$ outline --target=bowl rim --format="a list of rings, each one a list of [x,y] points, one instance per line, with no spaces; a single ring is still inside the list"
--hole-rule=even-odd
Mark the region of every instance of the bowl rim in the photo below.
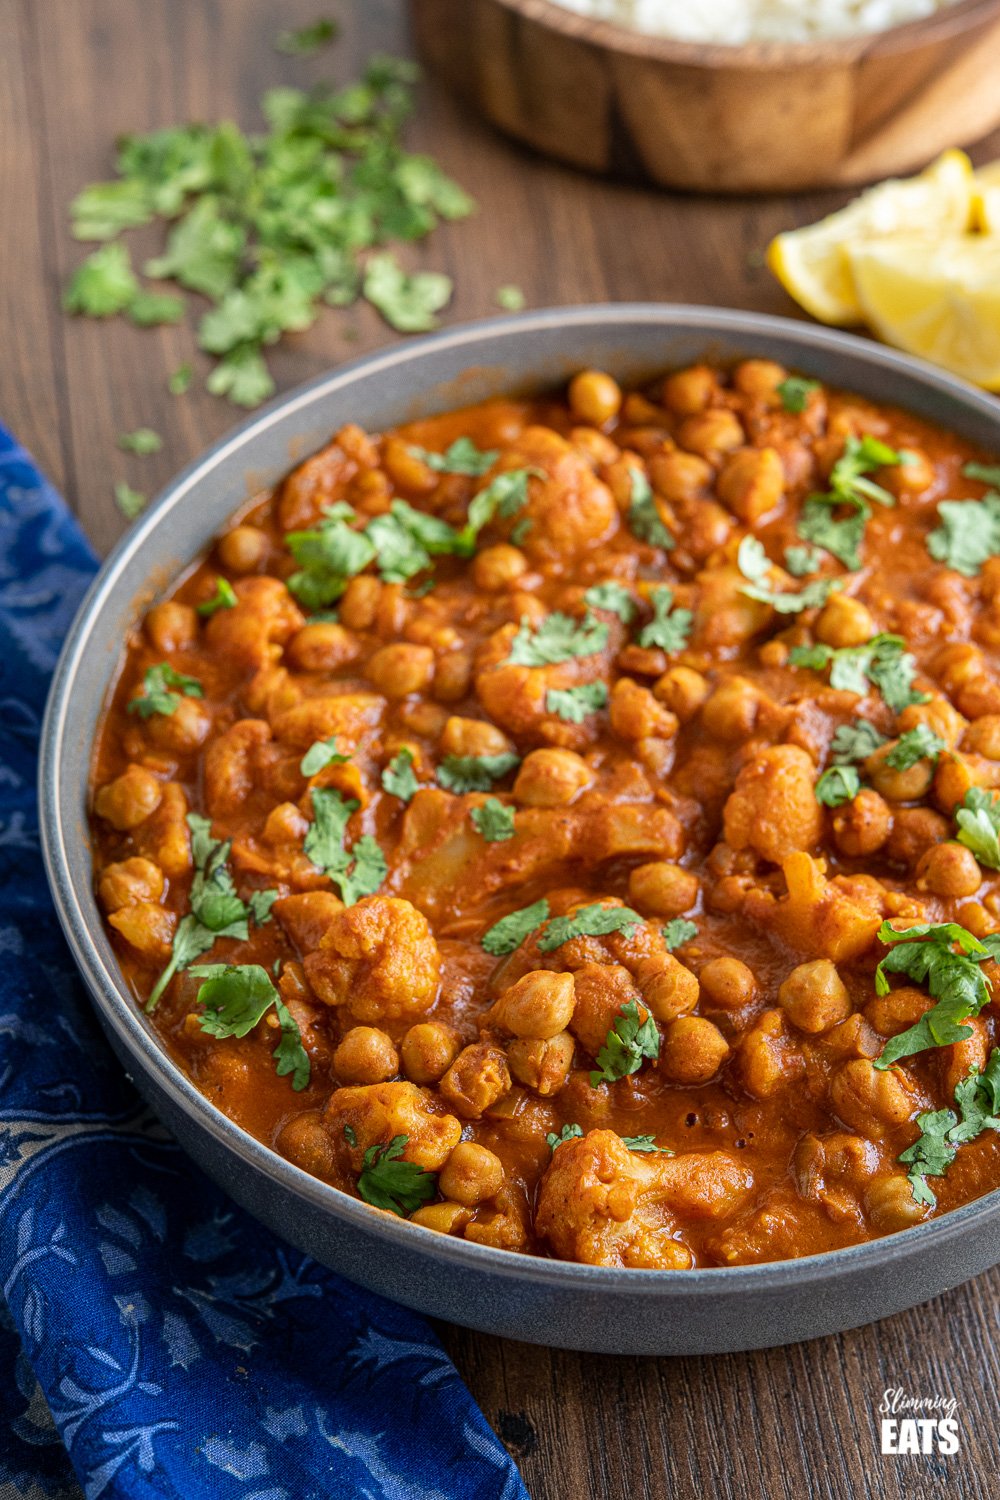
[[[930,14],[878,31],[814,41],[764,41],[733,44],[691,42],[640,32],[616,22],[592,18],[559,4],[557,0],[492,0],[495,4],[542,28],[595,48],[651,61],[695,67],[765,71],[849,63],[867,54],[889,55],[931,42],[943,42],[995,14],[1000,18],[1000,0],[958,0]]]
[[[829,350],[901,374],[962,404],[995,424],[1000,448],[1000,407],[994,399],[958,378],[904,354],[836,330],[773,315],[689,304],[623,302],[546,308],[463,323],[417,339],[370,352],[283,393],[227,433],[181,470],[108,554],[78,608],[55,669],[42,724],[38,774],[41,851],[57,915],[81,975],[102,1018],[128,1053],[135,1054],[172,1105],[248,1166],[319,1211],[403,1252],[421,1249],[437,1261],[470,1271],[579,1293],[652,1292],[670,1298],[747,1290],[761,1293],[786,1290],[789,1282],[819,1285],[853,1269],[859,1272],[944,1247],[1000,1213],[1000,1187],[938,1217],[860,1244],[785,1260],[674,1271],[593,1266],[479,1245],[425,1228],[376,1209],[302,1170],[251,1135],[212,1104],[172,1058],[97,947],[80,895],[83,887],[93,903],[89,871],[75,874],[67,856],[67,824],[77,815],[70,803],[79,788],[62,784],[58,774],[66,745],[74,739],[68,711],[76,669],[104,605],[113,597],[119,575],[164,518],[250,438],[363,375],[410,364],[418,370],[425,354],[564,327],[612,327],[632,321],[712,337],[779,337],[799,343],[807,365],[809,350]],[[90,745],[82,766],[89,776]],[[172,569],[173,580],[187,564]]]

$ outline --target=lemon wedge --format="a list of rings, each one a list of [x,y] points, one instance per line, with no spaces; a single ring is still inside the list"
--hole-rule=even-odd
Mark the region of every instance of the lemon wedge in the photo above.
[[[971,222],[972,166],[964,151],[948,150],[918,176],[906,179],[890,179],[868,190],[842,210],[810,226],[778,235],[768,247],[767,263],[789,293],[814,317],[829,324],[848,324],[862,321],[863,311],[856,294],[846,250],[879,237],[918,230],[930,234],[962,234]]]
[[[847,248],[847,258],[859,304],[866,320],[885,342],[922,357],[989,390],[1000,390],[1000,237],[968,235],[943,240],[936,236],[909,233],[855,245]]]
[[[989,164],[975,172],[973,182],[972,212],[974,227],[985,233],[994,234],[1000,232],[1000,160]]]

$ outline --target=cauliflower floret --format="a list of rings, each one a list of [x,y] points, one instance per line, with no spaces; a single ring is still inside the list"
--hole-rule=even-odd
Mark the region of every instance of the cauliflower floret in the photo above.
[[[558,1258],[591,1264],[654,1269],[685,1269],[693,1263],[692,1252],[678,1237],[676,1215],[711,1219],[729,1213],[753,1186],[751,1173],[726,1152],[692,1153],[677,1157],[647,1156],[630,1151],[614,1132],[597,1129],[554,1149],[552,1160],[542,1180],[535,1224],[537,1234],[548,1240]]]
[[[571,566],[576,558],[607,540],[619,527],[617,506],[609,488],[596,477],[590,464],[564,439],[545,427],[528,426],[499,466],[500,471],[526,469],[537,471],[529,482],[527,503],[510,519],[512,527],[528,521],[519,544],[533,563],[565,568]]]
[[[330,1133],[338,1159],[343,1166],[355,1175],[361,1171],[365,1151],[372,1145],[388,1143],[400,1134],[407,1138],[401,1157],[431,1171],[440,1171],[461,1138],[462,1125],[455,1116],[434,1110],[429,1094],[408,1082],[388,1082],[372,1085],[339,1088],[330,1097],[323,1112],[323,1124]],[[357,1144],[352,1144],[345,1133],[349,1127]]]
[[[237,602],[230,608],[218,610],[205,625],[205,638],[214,653],[235,661],[248,672],[256,671],[271,660],[271,643],[282,645],[305,624],[305,619],[285,585],[279,580],[265,575],[239,579],[234,586]]]
[[[768,930],[774,931],[784,943],[807,958],[827,958],[837,963],[857,958],[869,948],[887,911],[886,892],[874,878],[865,876],[825,878],[825,864],[803,852],[791,854],[781,863],[789,894],[779,901],[768,890],[753,888],[747,892],[742,908],[744,916]]]
[[[204,759],[204,785],[206,809],[211,816],[218,817],[237,811],[260,783],[259,768],[262,750],[271,739],[271,729],[265,721],[251,718],[239,721],[208,743]]]
[[[439,990],[441,961],[438,947],[426,918],[407,899],[372,895],[345,909],[330,922],[317,951],[306,956],[304,966],[308,981],[319,998],[329,1005],[345,1006],[356,1020],[369,1024],[421,1015],[433,1006]]]
[[[596,739],[599,719],[590,713],[578,724],[567,721],[549,708],[549,694],[602,680],[606,677],[611,658],[621,641],[622,631],[612,624],[606,645],[602,650],[554,664],[530,666],[511,661],[510,656],[519,632],[536,628],[522,623],[504,625],[490,636],[477,654],[475,688],[480,701],[492,720],[518,739],[582,750]],[[581,615],[578,623],[583,627],[584,619]]]
[[[815,768],[807,752],[795,745],[780,745],[766,748],[742,769],[724,810],[725,841],[735,850],[751,847],[765,859],[778,864],[791,852],[812,849],[819,841],[822,831],[822,811],[814,792]]]

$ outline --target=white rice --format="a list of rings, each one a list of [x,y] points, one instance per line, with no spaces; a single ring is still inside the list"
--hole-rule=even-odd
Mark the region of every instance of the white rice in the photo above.
[[[882,31],[943,9],[955,0],[556,0],[560,5],[595,19],[613,21],[647,34],[668,37],[681,41],[738,45],[753,41],[803,42]]]

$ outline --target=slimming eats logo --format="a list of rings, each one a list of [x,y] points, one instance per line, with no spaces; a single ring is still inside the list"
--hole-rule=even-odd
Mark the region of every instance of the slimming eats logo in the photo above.
[[[883,1455],[929,1454],[954,1455],[959,1451],[959,1424],[956,1417],[957,1398],[941,1396],[917,1397],[908,1395],[902,1388],[889,1388],[884,1391],[878,1410],[880,1421],[881,1451]]]

